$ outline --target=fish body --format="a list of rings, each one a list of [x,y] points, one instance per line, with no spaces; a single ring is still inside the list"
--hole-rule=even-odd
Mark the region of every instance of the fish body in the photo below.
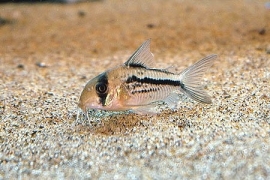
[[[166,69],[160,69],[150,68],[153,61],[153,55],[150,51],[150,40],[145,41],[124,64],[107,71],[99,75],[88,82],[82,92],[79,102],[79,107],[85,112],[89,109],[97,109],[117,111],[128,110],[132,110],[137,113],[150,111],[153,103],[156,102],[164,101],[168,104],[175,104],[177,101],[177,94],[181,92],[186,94],[186,95],[199,102],[206,103],[211,103],[211,97],[205,92],[200,84],[201,78],[204,72],[212,65],[213,61],[217,56],[215,55],[211,55],[204,58],[188,68],[179,74],[172,73]]]

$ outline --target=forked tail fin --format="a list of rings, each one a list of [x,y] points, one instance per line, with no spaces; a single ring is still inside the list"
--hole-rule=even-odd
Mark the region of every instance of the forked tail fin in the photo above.
[[[217,56],[218,55],[209,55],[189,67],[183,71],[180,75],[181,89],[186,95],[195,100],[199,102],[211,104],[211,97],[205,92],[203,88],[200,84],[201,82],[201,78],[203,74],[213,63]]]

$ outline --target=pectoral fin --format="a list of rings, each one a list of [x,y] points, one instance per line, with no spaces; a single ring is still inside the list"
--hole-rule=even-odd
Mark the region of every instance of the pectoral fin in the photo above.
[[[161,112],[162,111],[158,108],[157,103],[153,103],[149,104],[140,106],[136,106],[132,107],[131,111],[132,109],[132,113],[133,112],[137,114],[146,115],[154,115]]]

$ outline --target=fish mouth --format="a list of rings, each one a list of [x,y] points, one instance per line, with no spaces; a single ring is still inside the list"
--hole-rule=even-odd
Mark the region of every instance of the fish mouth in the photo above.
[[[78,103],[78,107],[81,109],[82,109],[83,112],[86,112],[88,110],[86,109],[91,109],[93,105],[93,103],[91,103],[90,99],[82,100],[82,99],[81,97]]]
[[[90,102],[84,101],[84,102],[80,100],[78,103],[78,107],[84,112],[85,112],[89,109],[99,109],[103,110],[105,108],[103,106],[95,104],[96,103]]]

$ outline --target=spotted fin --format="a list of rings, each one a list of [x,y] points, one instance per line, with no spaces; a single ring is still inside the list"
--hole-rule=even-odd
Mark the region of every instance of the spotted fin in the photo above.
[[[150,50],[150,47],[151,39],[149,39],[143,43],[132,55],[125,63],[126,66],[132,67],[136,67],[149,68],[149,67],[152,63],[154,59],[154,57]]]

